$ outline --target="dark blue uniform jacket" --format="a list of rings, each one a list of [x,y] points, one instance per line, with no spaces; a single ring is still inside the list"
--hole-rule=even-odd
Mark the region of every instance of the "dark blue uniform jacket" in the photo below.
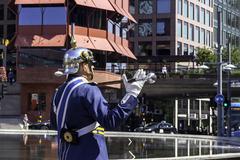
[[[65,123],[68,129],[80,129],[97,121],[100,125],[106,129],[112,129],[117,127],[130,115],[132,111],[137,105],[137,98],[131,96],[124,102],[119,103],[114,109],[110,109],[108,103],[104,98],[101,93],[98,87],[95,84],[85,83],[75,89],[70,96],[67,108]],[[80,137],[79,138],[79,144],[71,144],[64,142],[59,145],[59,159],[70,160],[108,160],[108,155],[104,136],[90,132]],[[65,87],[69,81],[77,77],[70,76],[66,82],[59,87],[54,102],[57,107],[62,94]],[[51,117],[51,124],[53,128],[57,128],[56,118],[56,114],[52,106]]]

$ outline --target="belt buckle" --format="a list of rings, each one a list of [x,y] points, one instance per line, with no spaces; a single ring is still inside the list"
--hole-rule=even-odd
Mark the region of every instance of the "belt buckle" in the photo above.
[[[62,129],[61,132],[61,137],[65,142],[73,144],[77,144],[78,142],[78,133],[76,131],[68,129]]]

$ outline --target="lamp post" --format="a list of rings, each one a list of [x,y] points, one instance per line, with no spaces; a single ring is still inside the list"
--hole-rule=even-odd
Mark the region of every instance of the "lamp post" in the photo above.
[[[218,44],[217,49],[217,83],[218,81],[217,90],[217,95],[222,95],[222,14],[220,10],[220,8],[217,13],[218,21],[218,34],[217,38]],[[217,104],[217,114],[218,112],[217,121],[217,135],[219,136],[223,136],[224,134],[224,121],[223,102]]]

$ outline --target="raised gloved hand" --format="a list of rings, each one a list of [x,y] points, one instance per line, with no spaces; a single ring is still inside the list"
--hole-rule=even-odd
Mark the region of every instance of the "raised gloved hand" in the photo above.
[[[134,79],[136,80],[130,83],[127,78],[125,74],[123,74],[122,78],[126,91],[126,93],[135,96],[133,97],[137,97],[141,91],[143,86],[144,86],[144,84],[147,80],[146,72],[142,69],[141,69],[137,70],[137,71],[133,77],[133,79]]]

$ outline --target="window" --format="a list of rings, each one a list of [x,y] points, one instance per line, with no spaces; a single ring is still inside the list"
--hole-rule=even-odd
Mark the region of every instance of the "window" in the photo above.
[[[16,29],[15,24],[13,25],[8,25],[7,28],[7,39],[12,39],[14,37]]]
[[[135,0],[129,0],[130,5],[129,6],[129,10],[131,14],[135,14]]]
[[[19,21],[19,25],[57,25],[66,24],[66,11],[65,7],[22,7],[21,9],[20,7]]]
[[[48,49],[30,49],[32,50],[26,49],[20,49],[19,52],[19,58],[18,62],[19,67],[33,67],[37,66],[40,67],[44,66],[51,67],[55,67],[59,68],[61,67],[63,62],[62,61],[64,53],[65,52],[59,49],[57,49],[51,50],[51,57]]]
[[[183,37],[186,39],[188,39],[188,23],[186,22],[184,22],[184,26]]]
[[[125,39],[127,39],[127,29],[122,29],[122,32],[121,37]]]
[[[170,13],[170,8],[171,2],[170,4],[171,0],[157,0],[157,13]]]
[[[187,17],[188,17],[188,1],[186,0],[184,0],[184,16]]]
[[[206,11],[206,25],[210,27],[210,11]]]
[[[138,49],[139,49],[139,53],[140,55],[138,56],[152,56],[152,43],[150,42],[139,42]]]
[[[110,20],[108,20],[108,29],[107,27],[108,31],[108,32],[113,33],[114,30],[113,29],[114,25],[112,24],[115,23]]]
[[[201,28],[200,37],[200,42],[201,44],[205,44],[205,30]]]
[[[182,21],[180,20],[178,20],[177,31],[178,37],[182,37]]]
[[[120,36],[120,29],[119,25],[115,25],[115,35]]]
[[[0,20],[4,20],[4,4],[0,4]]]
[[[231,13],[229,12],[227,12],[227,25],[230,26],[231,26]]]
[[[188,55],[188,44],[184,44],[184,55]]]
[[[163,55],[170,55],[170,42],[168,41],[160,41],[162,42],[157,42],[156,47],[157,51],[156,49],[156,53],[158,56]]]
[[[206,31],[206,45],[211,46],[210,35],[210,31]]]
[[[139,0],[139,14],[147,14],[148,15],[153,13],[153,7],[152,0]]]
[[[189,52],[190,55],[194,55],[194,46],[190,45]]]
[[[152,36],[152,24],[151,20],[141,20],[140,22],[139,20],[138,31],[139,36],[143,37],[148,36]]]
[[[205,24],[205,9],[203,8],[201,8],[201,12],[200,23]]]
[[[200,28],[199,27],[195,27],[195,42],[201,43],[200,42]]]
[[[182,0],[178,0],[178,14],[182,15]]]
[[[215,4],[214,6],[214,19],[217,20],[218,10],[218,8]]]
[[[199,6],[196,6],[195,15],[195,20],[199,22],[200,22],[200,10]]]
[[[44,93],[30,93],[29,96],[29,110],[34,111],[45,111],[46,109],[46,94]]]
[[[177,55],[182,55],[182,44],[183,43],[179,42],[177,44]]]
[[[218,39],[217,32],[217,28],[214,27],[214,32],[213,30],[214,38],[214,42],[215,42],[219,41],[216,39]]]
[[[190,23],[189,36],[190,40],[193,41],[194,41],[194,26],[191,24]]]
[[[0,43],[2,38],[3,38],[4,30],[4,26],[2,25],[0,25]]]
[[[16,16],[14,12],[9,8],[7,10],[7,19],[10,20],[15,20],[16,18]]]
[[[194,4],[192,3],[190,3],[190,15],[189,16],[191,20],[194,20]]]
[[[161,19],[157,20],[157,36],[165,35],[169,36],[170,34],[170,20],[168,19]]]
[[[205,3],[206,5],[210,6],[211,4],[210,0],[206,0]]]

